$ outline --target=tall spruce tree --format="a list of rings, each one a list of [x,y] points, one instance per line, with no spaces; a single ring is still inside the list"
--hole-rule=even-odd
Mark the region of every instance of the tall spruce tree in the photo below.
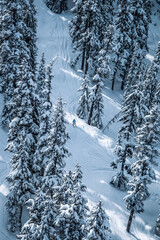
[[[26,239],[40,240],[40,226],[41,220],[45,206],[46,206],[46,201],[45,203],[46,198],[46,194],[39,188],[38,188],[35,194],[35,195],[34,199],[28,201],[28,203],[30,206],[28,207],[29,213],[29,220],[25,223],[20,232],[17,236],[17,239],[25,240]]]
[[[50,99],[51,87],[51,81],[52,77],[51,73],[52,69],[52,63],[48,66],[47,67],[47,73],[44,67],[44,56],[42,56],[40,67],[38,75],[39,75],[38,81],[39,97],[39,123],[38,140],[35,154],[34,159],[34,163],[33,167],[35,174],[34,173],[35,177],[36,184],[38,184],[38,179],[44,175],[45,168],[46,166],[47,156],[46,151],[48,142],[48,138],[52,127],[51,123],[52,103]]]
[[[142,52],[139,46],[139,44],[136,44],[133,54],[130,67],[128,73],[126,80],[126,83],[124,95],[124,99],[126,98],[128,94],[132,91],[132,86],[137,82],[137,78],[140,73],[142,76],[142,72],[145,72],[143,67],[144,63],[143,61],[145,56],[145,52],[146,51]],[[144,77],[144,74],[143,75]]]
[[[149,23],[153,22],[152,21],[151,19],[152,11],[153,4],[151,0],[143,0],[144,8],[145,13]]]
[[[89,83],[89,78],[87,74],[84,78],[80,88],[78,91],[82,92],[78,103],[79,105],[77,111],[77,115],[81,118],[83,119],[88,116],[89,108],[89,96],[90,92]]]
[[[132,52],[137,42],[142,50],[144,50],[142,49],[148,50],[147,40],[148,36],[148,32],[149,22],[147,18],[147,15],[149,19],[148,5],[149,1],[145,1],[145,5],[144,2],[144,0],[130,0],[128,3],[128,10],[132,16],[132,30],[131,37],[133,40]]]
[[[37,26],[36,11],[34,3],[34,0],[29,0],[25,1],[21,0],[21,2],[23,9],[22,11],[25,24],[26,24],[27,29],[28,30],[24,32],[24,38],[27,45],[27,47],[29,50],[29,54],[30,58],[29,63],[30,61],[31,68],[34,74],[35,74],[37,61],[36,62],[37,52],[37,47],[36,43],[37,37]],[[27,8],[27,12],[26,10]]]
[[[58,213],[56,224],[58,231],[58,239],[72,240],[85,239],[86,235],[85,226],[86,228],[86,219],[88,207],[86,205],[87,201],[82,194],[85,190],[85,186],[82,183],[82,173],[80,169],[77,165],[76,169],[76,173],[67,175],[69,176],[69,181],[63,181],[64,183],[65,189],[64,186],[62,191],[64,196],[67,196],[67,201],[63,202],[59,210],[59,215]],[[67,184],[70,183],[69,185]],[[65,191],[63,190],[66,189]]]
[[[45,2],[48,8],[52,11],[59,14],[63,12],[61,11],[64,11],[68,10],[67,4],[67,0],[45,0]]]
[[[57,231],[55,223],[58,212],[60,206],[64,201],[68,201],[68,194],[64,195],[64,191],[71,191],[71,188],[68,189],[68,185],[65,176],[63,176],[65,163],[63,159],[69,155],[68,149],[65,146],[66,142],[69,137],[66,131],[64,116],[62,99],[59,97],[54,113],[53,124],[53,128],[50,133],[49,140],[49,146],[47,152],[49,159],[44,174],[40,179],[40,183],[34,199],[32,200],[32,204],[30,208],[29,207],[30,218],[27,223],[23,227],[21,232],[18,236],[18,239],[35,239],[39,240],[44,239],[53,239],[53,238],[58,240],[57,235]],[[67,188],[63,185],[67,184]]]
[[[22,208],[25,203],[29,198],[35,191],[33,183],[33,168],[32,170],[33,162],[33,156],[35,151],[36,145],[37,126],[34,121],[34,109],[32,105],[31,91],[34,90],[34,85],[32,81],[31,82],[32,77],[28,69],[29,67],[24,59],[20,67],[20,71],[18,72],[17,87],[14,91],[14,96],[13,102],[14,110],[13,114],[15,117],[11,122],[9,126],[9,130],[7,150],[13,153],[13,156],[11,160],[11,170],[9,176],[7,177],[10,187],[10,191],[6,205],[9,215],[9,223],[8,228],[12,231],[16,231],[16,227],[20,227],[21,221]]]
[[[151,64],[147,71],[144,83],[144,95],[147,107],[149,110],[153,107],[156,91],[158,84],[159,78],[158,80],[159,75],[160,63],[160,43],[159,41],[158,46],[154,59]]]
[[[144,211],[144,203],[143,203],[149,196],[149,191],[147,185],[148,183],[149,185],[154,178],[155,180],[155,175],[153,169],[150,167],[147,159],[142,159],[138,158],[140,159],[139,161],[135,162],[131,168],[132,175],[133,177],[131,181],[129,182],[129,186],[130,190],[128,191],[128,195],[123,199],[125,200],[127,209],[131,212],[130,213],[127,226],[127,231],[130,232],[130,229],[133,217],[135,213],[140,213]]]
[[[142,127],[138,128],[137,133],[136,141],[137,141],[136,151],[136,155],[138,160],[132,164],[131,168],[132,178],[129,183],[130,188],[128,194],[125,198],[126,205],[128,210],[130,210],[130,214],[127,227],[127,231],[129,232],[134,214],[139,213],[144,211],[144,204],[143,202],[147,199],[149,195],[148,184],[151,184],[152,181],[155,180],[155,173],[151,165],[157,165],[157,158],[159,154],[158,145],[160,141],[159,120],[159,109],[156,104],[151,110],[149,115],[145,115],[145,121]]]
[[[111,80],[112,84],[112,91],[114,88],[115,82],[117,78],[121,78],[121,89],[125,88],[124,87],[125,79],[127,75],[129,66],[130,66],[131,56],[131,45],[132,47],[131,31],[132,19],[130,14],[128,10],[128,1],[126,0],[121,0],[119,1],[118,2],[118,8],[116,16],[115,24],[115,28],[117,32],[115,35],[115,40],[114,53],[112,58],[113,68]]]
[[[100,78],[104,81],[105,79],[109,79],[111,74],[110,61],[110,56],[108,56],[112,53],[114,44],[114,33],[113,26],[111,25],[109,25],[105,34],[104,39],[104,45],[100,51],[97,58],[96,65],[96,72],[93,78],[93,81],[95,81]]]
[[[69,25],[69,30],[71,38],[72,36],[72,41],[74,49],[75,52],[77,48],[80,47],[79,39],[82,38],[82,34],[85,30],[86,28],[85,24],[79,24],[83,22],[83,4],[84,0],[74,0],[74,4],[75,4],[73,8],[71,9],[71,13],[75,14],[74,15]],[[72,65],[74,66],[76,64],[82,54],[82,59],[81,70],[83,70],[84,66],[85,48],[85,44],[82,48],[82,50],[74,60],[72,60]]]
[[[126,190],[127,189],[127,185],[128,179],[125,175],[124,172],[126,171],[124,170],[128,168],[127,161],[127,157],[131,158],[133,154],[135,146],[135,143],[134,138],[136,135],[136,129],[141,126],[141,125],[144,121],[144,109],[146,110],[143,93],[143,73],[139,74],[138,72],[137,78],[138,80],[132,85],[134,86],[130,86],[130,93],[126,88],[127,93],[125,92],[124,94],[125,98],[123,104],[122,111],[121,109],[122,115],[122,117],[120,117],[119,121],[121,121],[122,125],[119,131],[117,139],[117,143],[115,148],[115,152],[117,156],[118,157],[116,161],[111,163],[111,164],[115,169],[120,163],[120,170],[117,175],[112,178],[111,183],[113,186],[122,190]]]
[[[46,151],[47,156],[49,159],[49,161],[46,168],[45,175],[50,176],[54,175],[57,177],[57,181],[61,183],[63,172],[63,168],[64,168],[66,164],[64,159],[69,156],[70,156],[70,154],[67,147],[66,148],[66,143],[69,138],[69,136],[67,132],[66,131],[66,124],[64,111],[63,107],[64,105],[61,97],[59,97],[55,108],[54,113],[52,127],[48,139],[48,145]]]
[[[99,52],[103,45],[104,35],[107,29],[107,22],[105,9],[106,7],[105,3],[100,0],[91,0],[89,1],[85,0],[81,2],[79,1],[75,2],[76,6],[72,9],[76,13],[71,22],[70,27],[70,34],[73,40],[72,40],[74,44],[74,48],[80,52],[80,55],[78,58],[81,56],[82,61],[81,64],[81,70],[84,70],[85,74],[87,74],[89,69],[89,66],[94,72],[96,68],[96,61],[98,52]]]
[[[30,5],[31,2],[25,1],[10,1],[6,0],[2,21],[2,27],[1,38],[3,38],[3,42],[0,46],[1,63],[0,61],[1,83],[1,87],[3,92],[5,92],[4,99],[4,108],[2,114],[2,123],[7,126],[13,118],[12,112],[13,108],[13,94],[14,90],[17,86],[16,85],[18,77],[17,74],[19,70],[23,58],[25,58],[28,63],[28,70],[32,75],[32,81],[35,81],[34,74],[36,63],[36,47],[35,43],[36,39],[36,24],[34,26],[34,22],[36,23],[35,16],[34,5]],[[28,15],[32,16],[32,20],[30,21],[26,17],[29,11],[29,9],[33,11]],[[27,36],[28,38],[31,34],[31,41],[27,40]],[[29,26],[29,21],[32,22],[32,26]],[[35,102],[33,98],[33,107]],[[26,9],[26,3],[28,7]],[[25,7],[25,13],[23,12]]]
[[[87,220],[87,238],[86,236],[85,240],[108,240],[112,239],[111,232],[109,224],[109,219],[106,214],[102,206],[102,204],[100,200],[99,202],[91,211]]]
[[[88,124],[94,126],[95,126],[100,129],[103,125],[102,122],[103,108],[104,108],[103,104],[102,89],[104,85],[100,77],[98,76],[97,80],[96,78],[97,83],[96,84],[92,89],[91,93],[90,94],[90,107],[88,119]]]

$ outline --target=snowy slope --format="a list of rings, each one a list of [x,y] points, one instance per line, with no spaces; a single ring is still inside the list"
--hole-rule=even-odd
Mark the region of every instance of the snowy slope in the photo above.
[[[110,163],[115,157],[113,153],[113,149],[115,144],[118,128],[118,124],[114,124],[109,130],[106,130],[104,134],[99,130],[86,124],[83,120],[79,119],[76,115],[76,110],[79,94],[77,91],[81,83],[80,73],[76,72],[70,67],[70,63],[72,52],[71,40],[68,31],[68,22],[72,17],[69,12],[61,15],[57,15],[48,10],[42,0],[35,0],[37,9],[38,29],[38,37],[39,59],[44,51],[47,64],[55,57],[55,62],[53,68],[54,77],[52,83],[52,97],[53,105],[60,95],[66,103],[65,109],[66,113],[66,118],[69,123],[67,127],[71,140],[67,143],[72,155],[67,161],[67,169],[73,169],[78,161],[84,173],[84,181],[88,188],[87,193],[90,207],[100,199],[104,202],[105,209],[110,218],[110,224],[115,240],[127,240],[131,239],[148,240],[159,239],[153,234],[153,229],[157,215],[158,203],[158,192],[160,192],[160,173],[157,168],[157,182],[151,185],[151,198],[145,202],[145,213],[137,215],[133,222],[131,230],[132,234],[129,234],[125,231],[129,213],[126,209],[123,200],[125,193],[114,189],[110,186],[109,181],[115,173],[110,167]],[[8,191],[6,186],[5,177],[9,171],[9,154],[3,150],[6,146],[7,134],[4,129],[0,129],[0,240],[12,240],[17,239],[6,231],[6,222],[7,218],[5,208],[5,197]],[[104,91],[104,126],[120,109],[120,104],[122,100],[122,94],[117,91],[112,92],[107,86]],[[153,26],[149,39],[149,43],[152,48],[148,57],[151,60],[158,38],[157,27]],[[77,128],[73,128],[71,124],[73,118],[77,119]],[[156,16],[154,21],[157,21]]]

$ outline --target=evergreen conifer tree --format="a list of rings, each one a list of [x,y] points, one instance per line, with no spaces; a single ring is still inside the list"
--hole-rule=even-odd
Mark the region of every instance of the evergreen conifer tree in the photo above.
[[[149,22],[147,18],[147,15],[149,19],[149,1],[145,1],[145,5],[144,2],[144,0],[130,0],[128,3],[128,10],[129,12],[132,16],[132,30],[131,37],[133,40],[132,52],[137,43],[139,44],[140,48],[140,49],[145,50],[143,49],[148,50],[147,42],[148,34],[148,30]]]
[[[67,141],[69,138],[68,132],[67,134],[66,129],[65,123],[66,124],[64,111],[63,108],[64,105],[61,97],[59,97],[54,112],[52,129],[51,130],[48,139],[48,145],[46,150],[46,154],[49,159],[49,161],[47,165],[45,173],[47,176],[51,175],[56,175],[58,183],[60,181],[61,183],[63,173],[63,169],[65,166],[65,161],[64,159],[70,155],[70,154],[67,147],[65,146]]]
[[[137,131],[137,135],[136,139],[137,143],[136,149],[137,161],[132,164],[131,168],[132,178],[129,183],[130,188],[128,194],[124,199],[127,205],[127,209],[130,210],[130,214],[127,227],[127,231],[130,232],[130,229],[133,217],[135,213],[139,213],[144,211],[144,201],[148,198],[149,194],[148,186],[147,185],[151,183],[155,178],[155,173],[151,165],[157,165],[157,158],[159,153],[158,146],[160,141],[159,120],[159,111],[158,106],[155,105],[151,110],[149,115],[145,115],[145,122]]]
[[[126,93],[126,91],[124,95],[125,97],[123,104],[122,111],[121,109],[122,115],[122,117],[118,120],[122,122],[122,125],[120,129],[118,134],[117,143],[115,148],[115,152],[118,158],[116,162],[112,162],[111,166],[112,166],[117,169],[117,165],[120,164],[121,168],[119,173],[115,176],[112,178],[111,183],[113,186],[122,190],[126,190],[127,188],[127,184],[128,180],[124,173],[125,171],[128,167],[126,162],[128,157],[131,158],[135,147],[135,143],[134,138],[136,135],[136,129],[141,126],[141,125],[144,121],[144,117],[143,112],[146,107],[144,102],[143,89],[143,74],[138,74],[137,79],[138,77],[138,81],[134,83],[135,84],[129,88],[131,88],[130,93]],[[128,89],[125,90],[128,92]]]
[[[108,240],[112,239],[111,234],[111,232],[109,224],[109,219],[106,214],[102,206],[102,204],[100,200],[99,202],[91,211],[87,220],[87,238],[86,236],[85,240]]]
[[[68,10],[67,4],[67,0],[45,0],[45,2],[48,8],[52,11],[59,14],[63,12],[61,11],[64,11]]]
[[[128,69],[130,65],[131,57],[131,48],[132,44],[131,33],[131,29],[132,21],[130,13],[128,11],[128,1],[126,0],[122,0],[118,1],[118,8],[116,16],[115,27],[117,31],[116,35],[115,36],[115,45],[113,50],[114,54],[112,58],[113,65],[113,70],[111,79],[112,85],[112,91],[114,88],[115,80],[120,77],[121,81],[121,89],[125,88],[124,87],[125,79],[128,72]],[[120,72],[118,76],[118,74],[119,70]]]
[[[22,12],[25,24],[26,24],[27,30],[28,31],[24,32],[24,39],[27,45],[27,47],[29,50],[29,57],[30,55],[29,64],[30,62],[32,72],[35,74],[36,70],[36,66],[37,62],[36,63],[37,51],[37,47],[36,43],[37,37],[37,24],[36,15],[36,11],[34,3],[34,0],[29,0],[25,1],[21,0],[22,8],[23,6]]]
[[[145,50],[142,54],[142,51],[140,49],[139,44],[136,44],[133,54],[130,67],[128,73],[126,80],[126,85],[124,95],[124,100],[127,96],[132,90],[132,86],[137,82],[137,78],[139,74],[144,75],[142,74],[144,71],[143,66],[143,62],[145,55]]]
[[[40,240],[40,226],[41,220],[45,206],[46,206],[46,201],[45,203],[46,198],[46,194],[39,188],[38,188],[35,194],[35,195],[34,199],[28,201],[28,203],[30,206],[28,207],[29,213],[29,219],[24,225],[21,230],[21,232],[17,235],[17,239],[25,240],[26,239]]]
[[[140,213],[144,211],[144,203],[143,203],[149,196],[149,191],[147,185],[147,184],[151,183],[152,180],[155,179],[155,175],[154,172],[151,167],[150,167],[147,159],[143,159],[143,160],[139,158],[140,160],[136,162],[132,165],[131,170],[133,178],[132,179],[129,183],[129,186],[130,190],[128,191],[128,195],[123,199],[125,200],[127,209],[131,212],[130,213],[127,226],[127,231],[130,232],[130,229],[133,217],[135,213]]]
[[[16,1],[12,1],[6,0],[2,20],[2,31],[0,34],[0,39],[4,39],[3,40],[0,46],[0,51],[1,59],[0,64],[1,86],[2,91],[5,93],[4,98],[4,106],[2,114],[2,123],[7,126],[14,117],[12,114],[13,112],[13,97],[14,90],[17,86],[18,73],[20,70],[21,63],[25,57],[28,65],[28,70],[32,76],[32,81],[35,82],[36,57],[37,50],[35,40],[36,42],[36,28],[35,11],[34,6],[31,0],[27,1],[22,1],[20,0]],[[33,99],[32,103],[34,107],[36,113],[35,102],[35,96],[34,91],[32,95]]]
[[[39,96],[39,98],[43,97],[42,94],[42,92],[44,88],[46,75],[45,66],[45,57],[43,52],[41,58],[38,71],[37,76],[37,93]]]
[[[143,0],[144,8],[145,13],[149,23],[153,22],[152,21],[151,19],[152,11],[153,4],[151,0]]]
[[[64,116],[62,99],[59,98],[54,112],[53,125],[50,133],[49,140],[49,146],[46,152],[49,158],[44,174],[40,179],[39,187],[32,202],[30,209],[29,207],[30,218],[23,228],[21,232],[18,236],[18,239],[27,239],[27,237],[30,239],[35,239],[39,240],[44,239],[53,239],[53,238],[58,240],[57,235],[57,230],[55,225],[56,219],[58,212],[59,207],[60,209],[60,204],[67,202],[69,198],[67,192],[67,191],[71,191],[72,188],[67,188],[72,185],[68,185],[69,181],[65,181],[70,177],[63,177],[64,171],[63,169],[65,165],[64,158],[68,156],[69,154],[68,150],[65,146],[66,142],[69,137],[66,131]],[[71,183],[73,182],[72,178],[72,174],[69,174],[71,179]]]
[[[64,185],[63,186],[63,192],[64,196],[67,196],[67,201],[64,201],[61,205],[59,209],[59,213],[57,217],[56,225],[58,230],[58,239],[72,240],[76,240],[85,238],[86,236],[85,225],[86,227],[86,216],[88,208],[86,205],[87,201],[86,200],[82,195],[85,190],[85,185],[82,189],[82,173],[80,169],[81,168],[77,166],[76,173],[72,174],[74,175],[69,174],[66,176],[69,176],[69,181],[63,181]],[[70,182],[71,186],[67,184]]]
[[[109,22],[107,26],[106,10],[105,12],[106,6],[107,5],[100,0],[91,0],[89,1],[86,0],[82,1],[77,1],[75,2],[75,6],[72,11],[76,14],[75,15],[72,20],[70,26],[70,35],[71,35],[74,46],[74,48],[80,52],[80,56],[78,56],[78,60],[79,59],[81,55],[82,62],[81,63],[81,70],[85,70],[84,71],[86,75],[88,72],[89,67],[94,70],[95,72],[97,55],[101,48],[102,48],[104,39],[104,33],[105,33],[110,22]],[[77,62],[77,60],[74,61]]]
[[[79,91],[83,92],[82,93],[79,100],[79,105],[77,111],[77,115],[81,118],[83,119],[88,116],[89,108],[89,95],[90,91],[89,86],[89,78],[87,74],[83,80],[82,84],[79,90]]]
[[[109,25],[106,34],[105,32],[104,41],[104,45],[100,51],[98,56],[97,59],[96,68],[96,72],[93,78],[93,81],[97,82],[97,79],[101,78],[104,82],[104,80],[109,78],[111,73],[111,69],[109,65],[110,65],[110,56],[108,56],[112,53],[114,44],[114,35],[113,26],[111,25]]]
[[[151,64],[147,71],[144,83],[144,94],[146,105],[149,110],[153,107],[154,101],[155,96],[158,84],[158,77],[160,65],[160,43],[159,41],[158,46],[154,59]]]
[[[34,114],[34,110],[32,104],[31,91],[34,90],[34,85],[31,79],[30,73],[27,67],[27,63],[24,59],[20,68],[20,72],[18,72],[17,87],[14,94],[14,99],[13,105],[15,106],[13,114],[15,117],[11,122],[9,126],[9,130],[7,150],[13,153],[13,156],[11,160],[11,170],[8,179],[7,177],[10,187],[10,192],[8,196],[7,204],[6,204],[9,215],[9,223],[8,230],[15,231],[17,227],[20,227],[21,221],[22,208],[25,203],[29,198],[35,191],[33,183],[33,168],[32,170],[33,162],[33,155],[35,151],[37,128],[33,118]]]
[[[97,82],[95,86],[92,88],[92,92],[90,94],[90,107],[88,119],[88,124],[94,126],[95,126],[100,129],[103,125],[102,123],[103,107],[104,107],[103,104],[102,89],[104,85],[102,81],[101,82],[101,78],[96,78]],[[99,77],[98,74],[97,76]]]
[[[51,125],[51,121],[52,105],[50,98],[51,88],[51,77],[52,64],[48,65],[47,68],[46,78],[45,75],[44,60],[44,56],[42,56],[38,81],[39,97],[39,106],[40,104],[39,111],[39,125],[38,140],[35,154],[34,159],[34,164],[33,168],[35,173],[35,180],[37,185],[38,183],[38,179],[44,175],[44,171],[46,166],[46,151],[48,142],[48,138],[52,127]]]

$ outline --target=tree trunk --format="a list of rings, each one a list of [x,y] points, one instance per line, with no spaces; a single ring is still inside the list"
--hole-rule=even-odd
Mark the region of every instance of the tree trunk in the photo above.
[[[123,78],[121,85],[121,90],[124,90],[124,80]]]
[[[112,79],[112,88],[110,89],[114,90],[115,78],[116,72],[118,71],[114,70],[114,73]]]
[[[130,228],[131,226],[134,213],[134,209],[133,208],[130,212],[129,220],[128,221],[127,228],[126,229],[128,233],[130,232]]]
[[[88,119],[88,124],[90,125],[91,124],[91,120],[93,113],[93,109],[95,100],[94,100],[91,105],[91,106]],[[95,98],[96,96],[97,91],[98,89],[98,85],[95,91]]]
[[[89,73],[88,72],[88,65],[89,53],[89,49],[87,49],[86,53],[86,57],[85,70],[85,74]]]
[[[88,119],[88,123],[90,126],[91,123],[91,119],[93,114],[93,110],[94,102],[93,100],[90,110]]]
[[[122,77],[121,90],[124,90],[124,87],[126,76],[127,75],[125,71],[124,72],[123,77]]]
[[[22,211],[23,207],[20,207],[19,212],[19,225],[21,227],[19,227],[21,231],[22,225]]]
[[[84,69],[85,55],[85,49],[86,51],[85,46],[86,44],[84,42],[83,48],[82,59],[81,68],[82,72]]]

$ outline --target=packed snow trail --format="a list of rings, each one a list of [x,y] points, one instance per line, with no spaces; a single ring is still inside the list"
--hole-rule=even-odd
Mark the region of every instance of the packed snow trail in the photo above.
[[[67,169],[74,170],[77,161],[81,166],[84,173],[84,182],[87,187],[87,197],[89,201],[89,206],[95,204],[100,199],[103,201],[106,211],[110,218],[110,223],[113,234],[115,240],[128,240],[132,239],[149,240],[159,239],[153,235],[153,228],[157,214],[158,201],[151,199],[145,203],[146,206],[145,213],[138,216],[133,220],[133,224],[131,229],[132,235],[128,234],[125,230],[129,214],[124,205],[123,198],[126,194],[111,187],[109,183],[110,179],[115,173],[110,166],[110,162],[114,159],[113,150],[115,143],[118,130],[119,124],[114,124],[109,130],[105,131],[106,135],[96,128],[89,126],[82,120],[76,116],[76,112],[79,95],[77,91],[81,84],[81,78],[70,66],[70,61],[72,57],[72,50],[71,41],[68,30],[68,22],[72,17],[69,12],[58,15],[53,13],[47,8],[42,0],[35,0],[37,10],[38,30],[38,59],[40,59],[43,52],[45,53],[46,63],[48,64],[55,58],[53,68],[52,95],[51,97],[54,105],[60,95],[66,103],[65,108],[66,114],[66,118],[68,122],[67,129],[71,138],[67,144],[72,155],[67,161]],[[9,165],[10,155],[4,151],[7,139],[7,133],[2,129],[0,129],[0,143],[1,154],[0,161],[0,240],[14,240],[17,238],[6,231],[7,216],[5,206],[6,196],[8,192],[7,186],[5,178],[9,171]],[[104,93],[104,119],[103,117],[104,126],[120,109],[120,99],[122,99],[122,94],[110,91],[106,86]],[[155,182],[152,192],[156,192],[159,185]],[[75,117],[77,126],[73,129],[72,121]]]

